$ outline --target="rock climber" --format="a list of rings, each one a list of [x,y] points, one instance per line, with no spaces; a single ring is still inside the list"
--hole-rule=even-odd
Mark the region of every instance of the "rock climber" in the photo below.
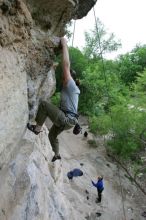
[[[97,179],[97,183],[95,183],[92,181],[91,181],[93,186],[97,188],[98,197],[96,202],[99,203],[101,202],[102,194],[102,193],[104,189],[103,181],[103,177],[102,176],[98,176]]]
[[[69,129],[74,126],[78,123],[78,117],[77,113],[79,96],[80,92],[79,87],[79,80],[76,79],[76,72],[70,69],[70,64],[68,48],[66,39],[63,36],[60,40],[62,51],[62,58],[63,78],[62,76],[63,82],[63,87],[61,93],[60,107],[58,107],[48,102],[44,101],[41,102],[39,106],[35,120],[36,121],[36,125],[31,124],[27,123],[27,128],[37,135],[41,132],[41,129],[47,117],[49,117],[53,124],[50,130],[48,135],[54,154],[52,161],[53,162],[61,159],[61,157],[59,153],[59,144],[57,136],[63,131]]]
[[[71,180],[73,179],[73,177],[83,176],[83,171],[79,170],[81,169],[76,168],[71,171],[67,173],[67,177]]]

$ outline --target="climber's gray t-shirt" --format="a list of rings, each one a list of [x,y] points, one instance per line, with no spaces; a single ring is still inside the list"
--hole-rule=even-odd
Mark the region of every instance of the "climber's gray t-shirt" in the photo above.
[[[71,79],[66,83],[68,84],[64,87],[63,88],[61,92],[61,99],[60,108],[64,111],[69,111],[74,113],[77,114],[78,104],[79,97],[80,91],[78,87],[76,85],[74,80],[72,79]]]

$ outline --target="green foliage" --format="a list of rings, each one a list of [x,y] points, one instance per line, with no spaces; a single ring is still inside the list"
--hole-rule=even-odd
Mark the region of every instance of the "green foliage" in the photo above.
[[[80,104],[80,110],[86,113],[87,115],[94,114],[97,112],[97,108],[98,110],[102,108],[102,106],[98,106],[98,100],[102,95],[103,85],[103,79],[100,78],[100,73],[98,67],[99,66],[95,66],[94,71],[92,67],[93,66],[89,66],[87,70],[83,74],[84,79],[81,82],[81,87]]]
[[[88,60],[86,58],[79,49],[71,47],[69,49],[70,59],[71,65],[71,69],[75,70],[77,74],[77,78],[80,78],[81,80],[82,76],[83,70],[84,72],[88,64]]]
[[[115,105],[111,110],[113,126],[112,124],[112,132],[114,135],[112,139],[108,141],[108,145],[111,146],[113,151],[119,155],[125,157],[127,157],[138,151],[141,147],[140,134],[143,129],[146,125],[146,123],[142,123],[142,122],[146,116],[146,113],[144,112],[139,111],[137,108],[124,105]]]
[[[136,152],[141,149],[141,142],[139,138],[141,132],[146,126],[146,112],[144,108],[146,101],[145,95],[146,89],[146,71],[145,71],[137,76],[135,84],[132,85],[131,89],[123,84],[119,77],[118,70],[118,66],[117,62],[105,61],[104,66],[104,72],[103,67],[101,60],[97,60],[96,63],[92,60],[87,68],[83,73],[83,77],[81,90],[80,105],[80,110],[84,113],[89,116],[89,127],[91,132],[101,134],[109,134],[114,137],[109,140],[108,144],[115,153],[123,157],[128,157]]]
[[[52,103],[57,106],[59,106],[60,100],[60,93],[58,92],[56,92],[51,98]]]
[[[144,168],[143,171],[143,173],[146,173],[146,168]]]
[[[101,115],[97,117],[98,116],[93,116],[89,117],[89,128],[92,133],[97,134],[97,133],[100,134],[107,134],[110,130],[112,126],[111,125],[111,120],[110,116],[105,114],[106,115]]]
[[[97,22],[97,26],[95,25],[94,29],[89,32],[85,32],[85,42],[84,53],[87,58],[95,58],[100,57],[101,53],[104,54],[107,52],[109,52],[117,50],[121,45],[120,41],[115,40],[115,36],[113,33],[109,34],[106,31],[104,26],[99,19],[98,17],[96,21]]]
[[[105,113],[106,112],[108,113],[110,106],[114,105],[115,103],[119,103],[123,102],[125,98],[124,97],[127,92],[128,92],[126,88],[121,82],[118,77],[117,72],[115,67],[111,73],[110,68],[101,69],[104,68],[102,67],[100,59],[98,62],[90,64],[86,70],[83,74],[84,79],[81,82],[81,86],[80,107],[80,111],[85,113],[87,115],[94,115],[98,116]],[[109,62],[107,62],[108,67],[109,66]],[[105,62],[105,67],[106,67],[106,63]]]
[[[137,46],[129,53],[124,54],[126,55],[121,55],[119,58],[118,62],[119,68],[119,73],[121,77],[121,78],[126,85],[130,85],[132,83],[136,81],[138,74],[139,73],[143,71],[146,66],[146,45],[142,45],[144,46]]]
[[[134,92],[133,92],[135,97],[140,99],[141,98],[143,97],[145,99],[142,101],[146,101],[146,95],[145,97],[146,93],[146,70],[141,73],[139,73],[136,79],[136,83],[134,84],[133,85],[134,89],[133,87]]]
[[[146,128],[146,119],[145,121],[146,113],[146,107],[145,102],[146,104],[146,70],[142,73],[138,74],[138,76],[135,83],[132,86],[132,92],[131,90],[129,94],[130,94],[131,98],[129,101],[129,105],[130,107],[135,109],[140,113],[141,117],[138,116],[140,115],[137,115],[136,120],[138,120],[140,130],[141,128],[141,131],[144,127],[145,126]]]

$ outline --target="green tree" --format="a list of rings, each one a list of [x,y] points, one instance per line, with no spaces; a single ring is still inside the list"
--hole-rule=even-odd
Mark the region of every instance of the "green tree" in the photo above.
[[[113,125],[111,129],[111,133],[113,134],[113,138],[112,139],[108,141],[109,146],[111,146],[111,149],[117,154],[123,157],[128,157],[139,150],[141,146],[141,141],[140,143],[139,135],[141,131],[141,127],[139,123],[141,123],[144,118],[142,113],[137,109],[132,107],[128,105],[128,101],[127,104],[116,105],[112,107],[111,112]]]
[[[131,102],[130,104],[136,107],[140,110],[145,112],[146,110],[146,103],[145,105],[146,101],[146,70],[144,70],[144,72],[138,74],[137,79],[136,77],[136,81],[132,86],[132,90],[130,94],[132,98],[131,97]]]
[[[119,73],[121,77],[121,78],[126,85],[129,85],[136,81],[138,74],[138,73],[143,72],[144,68],[146,68],[146,45],[142,45],[144,46],[137,46],[129,53],[127,53],[123,55],[119,56],[118,64],[119,66]]]
[[[83,74],[83,79],[81,82],[81,91],[80,106],[80,110],[84,113],[88,115],[100,115],[106,112],[108,113],[110,107],[116,104],[117,103],[122,103],[127,92],[127,89],[124,84],[123,85],[119,79],[117,72],[116,65],[110,61],[105,62],[105,69],[103,70],[102,60],[99,60],[98,62],[90,64],[86,70]]]
[[[83,50],[83,54],[84,53],[86,57],[91,58],[95,58],[100,57],[101,52],[103,54],[104,54],[108,52],[114,51],[118,49],[121,45],[120,41],[119,40],[115,40],[115,35],[112,33],[108,34],[106,31],[104,26],[99,19],[98,17],[96,21],[97,22],[97,26],[95,25],[94,29],[89,32],[85,32],[85,46]],[[98,27],[98,31],[97,29]]]
[[[86,58],[78,48],[71,47],[69,48],[70,60],[71,64],[71,68],[76,71],[77,75],[77,78],[81,78],[79,79],[83,78],[82,74],[85,70],[88,64],[88,60]]]
[[[138,75],[136,79],[135,83],[132,84],[132,90],[129,90],[129,93],[125,96],[125,100],[121,100],[120,106],[118,102],[117,102],[113,105],[111,109],[111,113],[113,124],[112,128],[109,127],[109,131],[111,130],[113,134],[114,138],[111,139],[108,143],[112,150],[117,154],[124,157],[129,157],[134,154],[137,154],[138,151],[141,150],[142,146],[140,137],[141,133],[146,127],[146,110],[145,106],[146,100],[146,69],[145,71],[139,74]]]

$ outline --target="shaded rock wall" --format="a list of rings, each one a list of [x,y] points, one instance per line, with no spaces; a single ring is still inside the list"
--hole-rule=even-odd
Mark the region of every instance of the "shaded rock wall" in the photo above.
[[[62,0],[64,1],[58,0],[53,0],[55,1],[49,0],[25,0],[27,5],[30,9],[32,16],[37,24],[42,28],[45,30],[49,30],[50,33],[54,35],[60,36],[64,35],[65,31],[65,25],[72,19],[78,19],[82,18],[87,15],[87,14],[92,7],[93,7],[97,0]]]

